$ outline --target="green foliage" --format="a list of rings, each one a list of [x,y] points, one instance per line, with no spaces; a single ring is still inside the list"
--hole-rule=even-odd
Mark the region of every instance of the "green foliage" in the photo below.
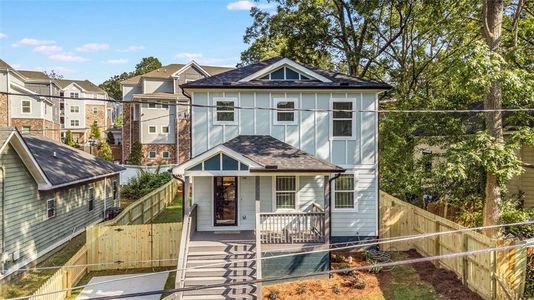
[[[111,148],[109,144],[105,141],[102,141],[98,147],[98,157],[108,161],[113,161],[112,149]]]
[[[271,300],[275,300],[279,299],[280,292],[278,291],[280,290],[272,289],[270,290],[269,291],[268,299]]]
[[[122,114],[118,116],[117,117],[113,125],[114,128],[122,128],[123,126],[123,116]]]
[[[341,294],[341,289],[339,285],[337,284],[335,284],[332,288],[332,292],[337,295]]]
[[[112,131],[108,131],[107,133],[107,137],[106,140],[108,144],[113,145],[115,144],[115,140],[114,135]]]
[[[76,147],[76,142],[74,140],[73,135],[71,130],[67,130],[66,134],[65,132],[65,137],[64,142],[65,144],[72,147]]]
[[[345,256],[339,254],[335,254],[333,255],[332,256],[332,262],[335,263],[342,263],[346,261],[346,260]]]
[[[530,252],[532,253],[529,253],[527,261],[528,261],[526,279],[526,283],[524,297],[525,295],[526,299],[530,299],[534,298],[534,252]]]
[[[501,223],[513,223],[522,222],[534,219],[534,208],[522,208],[522,201],[520,200],[520,196],[512,196],[512,197],[504,199],[501,204]],[[516,237],[522,240],[534,238],[534,225],[525,225],[523,226],[519,226],[505,227],[503,231],[507,234],[511,234]]]
[[[144,171],[140,171],[137,177],[131,178],[127,184],[122,188],[121,194],[125,197],[131,199],[138,199],[149,193],[155,189],[167,183],[172,179],[171,175],[167,172],[161,173],[153,173]]]
[[[138,142],[134,142],[132,145],[130,154],[128,158],[128,163],[132,165],[140,165],[142,164],[143,156],[141,144]]]
[[[307,286],[304,284],[300,284],[299,286],[298,284],[296,291],[298,295],[301,295],[306,293],[307,291]]]
[[[347,281],[345,282],[345,286],[356,289],[365,289],[366,285],[365,281],[358,276],[355,275]]]
[[[90,132],[90,137],[97,140],[100,140],[101,136],[100,127],[99,129],[98,122],[95,120],[92,124],[90,129],[91,133]]]
[[[349,263],[343,262],[339,264],[337,268],[339,270],[348,269],[352,267]],[[346,275],[344,276],[352,275],[353,273],[353,271],[349,270],[345,271],[340,272],[341,275]]]

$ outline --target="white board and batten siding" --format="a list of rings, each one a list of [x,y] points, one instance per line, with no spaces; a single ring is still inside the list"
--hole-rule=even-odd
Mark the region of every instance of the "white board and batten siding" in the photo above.
[[[196,156],[239,135],[269,135],[318,157],[345,168],[350,172],[354,172],[357,180],[357,209],[350,212],[332,211],[332,236],[377,236],[378,199],[377,156],[378,120],[376,113],[368,110],[377,110],[377,91],[363,91],[351,90],[347,92],[313,91],[278,90],[268,91],[227,90],[223,91],[216,91],[192,91],[192,103],[211,106],[216,104],[217,98],[234,98],[236,106],[247,107],[275,107],[275,98],[295,99],[296,108],[309,109],[331,109],[332,100],[352,101],[354,110],[364,110],[353,114],[353,136],[349,138],[332,138],[331,130],[332,114],[328,112],[308,111],[295,111],[296,122],[291,125],[280,125],[275,123],[276,111],[253,109],[235,109],[235,125],[214,125],[215,108],[192,107],[192,156]],[[322,202],[324,196],[322,191],[317,196]],[[262,210],[268,206],[262,202]],[[212,195],[207,195],[209,200],[211,201]],[[264,196],[264,189],[260,193]]]

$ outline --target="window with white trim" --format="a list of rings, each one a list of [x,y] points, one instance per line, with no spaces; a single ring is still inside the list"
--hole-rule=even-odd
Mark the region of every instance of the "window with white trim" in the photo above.
[[[335,179],[333,187],[334,205],[334,209],[345,210],[355,210],[356,206],[356,198],[355,179],[354,174],[343,174]]]
[[[161,132],[165,134],[168,134],[169,132],[169,127],[167,126],[162,126],[161,128]]]
[[[224,124],[229,123],[234,124],[236,120],[235,115],[235,100],[231,99],[222,99],[216,101],[215,124]]]
[[[21,130],[23,134],[27,134],[31,133],[31,126],[22,126],[22,130]]]
[[[161,108],[164,109],[168,109],[169,108],[169,104],[167,103],[163,103],[162,105],[161,103]]]
[[[75,92],[70,92],[70,98],[79,98],[79,93]]]
[[[287,99],[274,99],[275,105],[277,110],[274,122],[274,124],[295,124],[296,120],[295,111],[294,112],[296,100],[294,99]]]
[[[21,110],[22,108],[22,113],[27,114],[31,113],[31,101],[29,100],[22,100],[22,105]]]
[[[156,158],[156,151],[149,151],[149,153],[148,157],[152,159]]]
[[[71,127],[79,127],[80,125],[80,121],[78,120],[71,120],[70,123]]]
[[[156,108],[156,103],[151,102],[153,103],[148,103],[148,108],[152,108],[150,109],[155,108]]]
[[[297,187],[297,180],[296,176],[276,176],[275,181],[275,203],[276,209],[296,209]]]
[[[88,190],[88,207],[89,211],[92,211],[94,209],[95,195],[95,191],[94,187],[90,187]]]
[[[56,216],[56,202],[55,198],[51,198],[53,199],[48,199],[46,203],[47,209],[47,219],[48,219],[52,218]]]
[[[162,158],[165,159],[169,159],[170,155],[169,151],[163,151],[162,154]]]
[[[92,107],[92,110],[93,114],[97,114],[98,112],[98,108],[96,107]]]
[[[332,113],[332,136],[335,137],[348,138],[353,136],[353,101],[332,101],[332,110],[334,110]]]
[[[74,106],[70,106],[70,112],[73,113],[79,113],[80,109],[79,111],[79,106],[77,105],[72,105]]]
[[[260,80],[310,80],[310,78],[288,67],[282,67],[260,78]]]
[[[151,125],[149,126],[148,127],[148,133],[152,134],[156,134],[157,132],[156,126]]]

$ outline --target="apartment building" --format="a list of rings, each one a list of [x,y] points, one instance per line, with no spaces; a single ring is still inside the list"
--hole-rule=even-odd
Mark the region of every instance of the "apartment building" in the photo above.
[[[209,66],[202,66],[192,60],[189,64],[173,64],[165,66],[145,74],[133,77],[121,82],[124,103],[123,108],[122,156],[125,161],[130,155],[132,143],[140,142],[144,158],[143,164],[148,165],[162,162],[172,164],[182,162],[189,158],[190,148],[189,106],[179,104],[189,104],[189,98],[182,94],[180,85],[200,79],[205,78],[231,70],[233,68]]]

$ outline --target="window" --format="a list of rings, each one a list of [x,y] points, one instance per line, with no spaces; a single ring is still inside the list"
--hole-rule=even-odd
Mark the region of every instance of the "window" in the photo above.
[[[169,159],[170,155],[171,154],[167,151],[163,151],[162,154],[162,158],[165,159]]]
[[[116,181],[113,181],[112,186],[112,194],[113,200],[117,200],[118,198],[119,189],[118,188],[118,181],[114,180]]]
[[[98,108],[97,107],[93,107],[92,110],[93,114],[97,114],[98,112]]]
[[[54,198],[50,199],[48,199],[46,203],[47,209],[47,217],[48,219],[52,218],[56,216],[56,202]]]
[[[233,100],[225,100],[223,101],[216,101],[216,122],[213,123],[217,124],[234,123],[235,119],[235,109],[234,111],[235,101]]]
[[[161,108],[164,109],[168,109],[169,107],[169,105],[165,103],[166,104],[161,104]]]
[[[75,92],[71,92],[70,94],[70,98],[79,98],[79,93]]]
[[[156,151],[149,151],[149,158],[153,159],[156,158]]]
[[[79,113],[79,106],[75,105],[77,106],[71,106],[70,108],[70,112],[73,113]]]
[[[296,209],[297,184],[296,176],[276,176],[275,185],[275,204],[276,209]]]
[[[31,101],[29,100],[23,100],[22,103],[22,113],[27,114],[31,113]]]
[[[156,103],[148,103],[148,108],[156,108]]]
[[[89,211],[92,211],[94,208],[95,194],[95,190],[92,186],[88,191],[88,205]]]
[[[260,78],[260,80],[309,80],[309,77],[306,76],[290,68],[286,67],[282,67]]]
[[[162,133],[167,134],[169,133],[169,127],[167,126],[162,126],[161,131]]]
[[[332,114],[332,122],[333,120],[332,129],[332,133],[333,137],[341,137],[343,138],[352,137],[353,133],[353,103],[348,101],[334,101],[332,104],[332,108],[334,111]]]
[[[151,125],[149,126],[148,127],[148,133],[152,134],[156,134],[157,133],[156,126]]]
[[[334,208],[338,209],[355,210],[355,180],[353,174],[344,174],[335,179],[334,186]]]
[[[294,108],[295,110],[295,102],[297,102],[293,99],[274,99],[277,110],[276,117],[275,121],[274,119],[274,124],[293,124],[296,122],[295,113]]]
[[[71,120],[70,123],[71,127],[79,127],[80,125],[80,121],[78,120]]]
[[[31,131],[31,126],[22,126],[22,133],[25,134],[29,134]]]

